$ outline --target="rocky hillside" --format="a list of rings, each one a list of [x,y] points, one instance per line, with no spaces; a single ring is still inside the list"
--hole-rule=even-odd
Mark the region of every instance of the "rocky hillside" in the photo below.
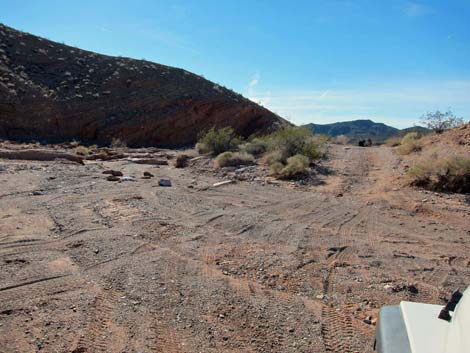
[[[245,136],[274,129],[285,121],[280,117],[234,92],[187,71],[142,60],[102,55],[57,43],[36,36],[21,32],[0,24],[0,138],[54,142],[76,139],[84,142],[107,144],[117,137],[130,146],[178,146],[193,143],[200,131],[212,127],[232,126],[238,134]]]

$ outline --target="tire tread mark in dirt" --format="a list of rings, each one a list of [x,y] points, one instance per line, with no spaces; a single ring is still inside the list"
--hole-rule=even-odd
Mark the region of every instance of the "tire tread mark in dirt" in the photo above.
[[[113,338],[108,336],[113,308],[112,302],[108,299],[109,295],[99,293],[95,298],[91,308],[88,311],[90,314],[87,328],[85,333],[81,335],[76,348],[72,351],[73,353],[92,352],[110,352],[110,343]]]

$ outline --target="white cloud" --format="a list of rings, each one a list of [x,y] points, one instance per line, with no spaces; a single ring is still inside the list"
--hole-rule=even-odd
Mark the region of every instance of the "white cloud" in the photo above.
[[[403,7],[403,11],[406,16],[411,17],[418,17],[426,15],[431,13],[432,12],[431,8],[426,5],[420,3],[414,2],[409,2]]]

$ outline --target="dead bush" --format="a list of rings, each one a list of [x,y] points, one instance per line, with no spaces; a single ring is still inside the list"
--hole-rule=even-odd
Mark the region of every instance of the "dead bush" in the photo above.
[[[407,171],[407,181],[409,185],[420,187],[435,191],[441,191],[463,193],[470,193],[470,157],[465,153],[457,153],[453,151],[441,151],[437,152],[429,153],[424,156],[411,168]]]
[[[185,168],[188,164],[189,159],[191,158],[189,155],[185,154],[179,154],[176,156],[175,163],[175,167],[178,168]]]
[[[397,153],[400,155],[407,155],[411,153],[420,151],[422,148],[422,144],[420,140],[420,134],[416,132],[410,132],[403,137],[401,141],[401,145],[397,148]]]
[[[254,158],[251,154],[236,152],[231,152],[227,151],[220,154],[216,157],[214,162],[216,167],[219,168],[233,166],[250,165],[254,164]]]
[[[349,140],[349,138],[345,135],[337,135],[333,140],[334,143],[337,144],[344,145],[348,144]]]
[[[401,145],[401,138],[397,136],[395,136],[388,138],[385,142],[386,146],[391,147],[396,147]]]
[[[75,153],[82,156],[87,156],[90,152],[89,148],[79,145],[81,146],[76,147],[75,149]]]

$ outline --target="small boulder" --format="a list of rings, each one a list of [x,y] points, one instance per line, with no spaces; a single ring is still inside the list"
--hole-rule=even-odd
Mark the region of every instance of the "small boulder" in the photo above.
[[[146,170],[143,174],[144,178],[148,178],[147,179],[154,177],[155,176],[151,173],[147,171]]]
[[[109,175],[117,177],[118,176],[123,176],[123,173],[119,171],[111,170],[106,170],[101,173],[103,174],[109,174]]]
[[[158,185],[160,186],[167,187],[171,187],[172,185],[171,180],[169,179],[161,178],[159,181]]]
[[[109,181],[120,181],[120,177],[112,175],[109,175],[106,179]]]

